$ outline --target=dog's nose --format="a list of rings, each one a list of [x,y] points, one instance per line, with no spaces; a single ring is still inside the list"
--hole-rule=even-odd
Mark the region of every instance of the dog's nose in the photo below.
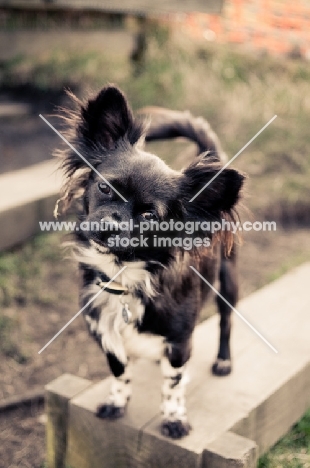
[[[119,228],[119,223],[114,220],[110,217],[105,217],[107,218],[101,218],[101,220],[100,221],[103,226],[104,230],[118,230]]]

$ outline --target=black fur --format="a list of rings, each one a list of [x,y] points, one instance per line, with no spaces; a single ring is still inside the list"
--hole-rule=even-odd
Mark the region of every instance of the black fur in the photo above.
[[[193,202],[189,201],[222,167],[223,152],[214,133],[203,119],[194,119],[189,113],[167,111],[163,109],[148,110],[156,116],[146,132],[143,121],[134,119],[132,112],[123,94],[115,86],[107,86],[95,97],[82,105],[72,121],[71,140],[95,168],[127,199],[127,203],[112,190],[102,191],[100,184],[104,182],[72,151],[63,152],[63,166],[68,177],[63,198],[67,207],[73,198],[79,198],[82,202],[81,221],[99,222],[103,219],[118,222],[133,220],[135,224],[143,220],[143,212],[152,212],[158,221],[171,220],[218,221],[222,219],[234,219],[234,208],[238,200],[244,177],[234,169],[225,169]],[[97,254],[104,264],[105,258],[112,259],[117,272],[125,263],[130,266],[142,261],[143,268],[149,275],[153,288],[153,294],[147,289],[142,279],[128,285],[133,298],[142,304],[144,311],[141,318],[134,317],[133,327],[140,336],[146,333],[163,337],[165,345],[164,354],[176,374],[171,377],[171,389],[182,384],[183,367],[190,357],[192,333],[200,310],[210,291],[206,285],[189,267],[194,266],[211,284],[219,276],[221,284],[221,293],[233,306],[237,299],[235,256],[232,237],[229,232],[223,233],[215,239],[213,249],[203,248],[187,251],[180,248],[138,248],[108,247],[108,238],[112,232],[91,232],[79,232],[75,243],[87,250],[97,246]],[[195,161],[180,172],[173,171],[155,156],[142,150],[141,144],[144,136],[147,140],[184,136],[196,142],[200,153]],[[221,331],[218,358],[212,369],[215,374],[220,375],[230,373],[230,309],[219,299],[218,304],[221,315]],[[97,325],[105,314],[109,314],[110,297],[106,292],[105,301],[101,306],[89,305],[86,312],[92,333],[100,344],[108,331]],[[99,270],[82,258],[80,262],[83,274],[82,306],[91,298],[83,293],[98,281]],[[164,420],[162,432],[172,437],[180,437],[188,433],[190,426],[186,420]],[[111,349],[105,349],[111,370],[115,377],[119,378],[124,374],[127,361]],[[99,417],[119,417],[125,409],[110,401],[98,410]],[[119,237],[131,238],[137,233],[123,230]],[[224,371],[220,361],[227,361]],[[102,271],[108,276],[113,276],[102,267]]]

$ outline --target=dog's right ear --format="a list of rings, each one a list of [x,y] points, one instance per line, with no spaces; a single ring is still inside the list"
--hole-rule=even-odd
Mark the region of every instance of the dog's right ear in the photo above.
[[[91,99],[85,104],[81,103],[73,94],[68,93],[80,108],[72,114],[69,110],[64,117],[65,121],[70,123],[70,127],[66,136],[72,145],[83,154],[90,164],[95,167],[101,163],[107,152],[114,149],[120,139],[125,139],[129,145],[135,145],[145,133],[145,126],[143,122],[135,120],[125,97],[117,87],[110,85],[102,89],[96,97]],[[54,153],[62,160],[62,168],[66,176],[65,182],[62,188],[62,212],[66,211],[75,198],[83,199],[92,169],[78,153],[68,149]],[[54,213],[58,214],[58,202]]]
[[[135,126],[132,112],[123,93],[116,87],[111,85],[103,88],[95,98],[88,101],[86,105],[81,107],[81,120],[78,129],[79,136],[83,138],[86,145],[92,147],[96,147],[100,146],[107,150],[111,150],[115,148],[119,139],[127,135],[130,143],[133,144],[140,138],[141,132],[134,131]]]

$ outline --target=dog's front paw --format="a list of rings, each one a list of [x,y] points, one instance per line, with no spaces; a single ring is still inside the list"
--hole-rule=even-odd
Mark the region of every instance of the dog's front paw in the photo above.
[[[125,407],[122,407],[116,406],[112,403],[108,403],[98,406],[96,413],[96,416],[100,418],[107,419],[116,419],[121,417],[124,416],[125,412]]]
[[[174,439],[178,439],[183,437],[189,434],[189,433],[192,428],[190,424],[186,421],[176,420],[172,421],[168,420],[164,420],[162,424],[161,429],[161,433],[165,436],[170,437]]]
[[[215,362],[212,367],[212,372],[214,375],[221,376],[225,376],[230,374],[232,369],[231,362],[231,360],[229,359],[224,360],[220,358],[218,358]]]

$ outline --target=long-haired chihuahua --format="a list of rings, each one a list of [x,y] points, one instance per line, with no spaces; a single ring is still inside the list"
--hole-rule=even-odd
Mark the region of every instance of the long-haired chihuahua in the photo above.
[[[144,109],[147,118],[134,118],[125,96],[117,87],[110,85],[102,89],[99,94],[84,103],[77,101],[77,110],[66,117],[70,124],[67,137],[78,153],[68,149],[59,152],[66,177],[62,195],[65,211],[77,198],[80,202],[79,215],[80,228],[75,235],[75,254],[78,259],[82,280],[80,298],[89,330],[104,352],[114,378],[108,399],[96,410],[99,418],[117,418],[123,416],[131,394],[131,365],[135,358],[143,357],[161,361],[163,378],[161,411],[162,415],[162,434],[176,439],[187,435],[191,428],[187,415],[185,398],[186,366],[191,354],[191,338],[201,309],[211,289],[190,267],[194,267],[210,284],[219,279],[221,295],[234,307],[237,300],[237,288],[234,240],[230,231],[213,232],[211,223],[234,220],[236,206],[245,177],[229,167],[222,170],[224,154],[216,136],[206,121],[201,118],[195,118],[189,113],[156,108]],[[198,149],[196,158],[181,171],[172,170],[161,158],[144,150],[145,141],[183,137],[195,143]],[[231,372],[230,339],[230,307],[221,299],[217,298],[220,315],[220,340],[218,354],[212,368],[213,373],[220,376]],[[180,229],[189,223],[195,227],[189,233]]]

